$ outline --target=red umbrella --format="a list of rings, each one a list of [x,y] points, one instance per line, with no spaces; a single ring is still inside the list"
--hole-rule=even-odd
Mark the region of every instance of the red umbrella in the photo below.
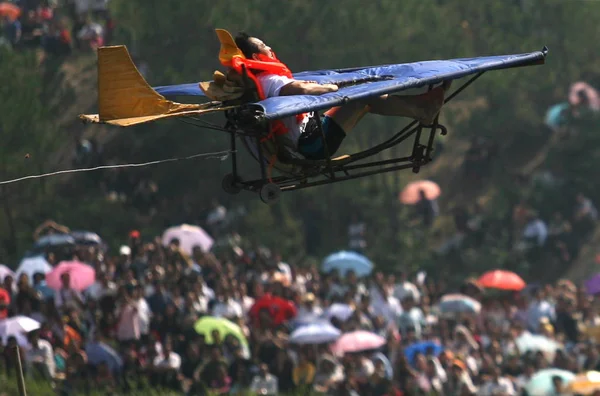
[[[0,16],[7,16],[13,20],[17,19],[20,15],[21,13],[21,9],[17,6],[11,3],[5,2],[0,2]]]
[[[405,204],[415,204],[420,201],[420,190],[424,191],[426,198],[430,200],[436,199],[440,196],[441,192],[439,185],[434,182],[427,180],[420,180],[408,184],[402,191],[399,196],[400,201]]]
[[[524,289],[526,286],[526,284],[520,276],[512,272],[503,270],[495,270],[484,273],[478,280],[478,283],[485,288],[489,288],[505,290],[514,290],[518,291]]]
[[[297,313],[296,307],[292,302],[268,293],[260,298],[251,308],[249,313],[252,319],[256,321],[259,319],[259,312],[266,309],[272,319],[272,325],[277,326],[295,317]]]
[[[6,290],[1,287],[0,288],[0,319],[3,319],[7,317],[8,312],[7,308],[10,304],[11,300],[10,295],[7,290]]]

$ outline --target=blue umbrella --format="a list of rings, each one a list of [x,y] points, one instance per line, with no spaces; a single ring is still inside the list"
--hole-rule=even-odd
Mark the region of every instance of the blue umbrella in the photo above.
[[[550,107],[547,112],[545,116],[545,121],[546,125],[554,128],[559,127],[564,125],[568,122],[568,118],[566,115],[568,110],[570,106],[568,102],[564,102],[562,103],[556,104]]]
[[[557,376],[562,379],[565,386],[566,386],[575,379],[575,374],[566,370],[554,369],[546,369],[536,372],[526,385],[525,388],[529,396],[544,396],[550,394],[553,390],[553,386],[552,377]]]
[[[116,372],[120,371],[123,365],[123,361],[114,349],[102,342],[92,342],[87,344],[85,351],[88,357],[88,362],[93,365],[97,365],[102,363],[106,363],[109,368],[112,372]]]
[[[340,251],[325,258],[323,262],[322,268],[324,272],[329,272],[335,269],[339,271],[343,277],[347,271],[351,270],[355,272],[357,276],[368,276],[372,271],[374,266],[370,260],[364,256],[355,252],[345,251]]]
[[[414,358],[416,353],[420,353],[425,355],[431,348],[431,353],[435,356],[439,355],[440,353],[444,351],[443,347],[437,343],[432,341],[423,341],[425,342],[420,342],[412,344],[403,350],[409,362],[413,363]]]
[[[441,312],[446,313],[479,313],[481,309],[481,304],[477,301],[472,298],[465,295],[459,294],[449,294],[442,297],[439,306]]]
[[[72,231],[70,234],[75,240],[78,243],[84,245],[99,245],[103,243],[103,242],[99,235],[93,232],[87,231]]]
[[[37,250],[45,248],[49,246],[72,245],[76,244],[75,238],[70,235],[66,234],[50,234],[52,235],[47,235],[40,238],[36,242],[33,248]]]

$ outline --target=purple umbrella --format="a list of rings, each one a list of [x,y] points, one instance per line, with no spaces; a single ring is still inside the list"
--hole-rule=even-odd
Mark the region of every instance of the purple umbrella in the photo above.
[[[600,273],[599,273],[594,276],[585,282],[585,285],[587,293],[590,294],[594,295],[600,293]]]

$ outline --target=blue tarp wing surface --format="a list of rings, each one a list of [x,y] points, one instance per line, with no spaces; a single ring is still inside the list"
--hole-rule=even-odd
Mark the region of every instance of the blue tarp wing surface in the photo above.
[[[342,87],[336,92],[316,96],[308,95],[280,96],[268,98],[254,104],[261,107],[267,119],[279,119],[300,113],[326,109],[343,104],[348,101],[362,99],[373,96],[387,94],[438,83],[445,80],[457,79],[482,72],[544,63],[546,50],[524,54],[480,57],[437,61],[429,61],[346,69],[309,71],[295,73],[294,78],[301,80],[309,80],[324,84],[328,83],[337,84],[356,82],[366,80],[381,79]],[[197,83],[188,84],[154,87],[157,92],[165,96],[205,96]]]

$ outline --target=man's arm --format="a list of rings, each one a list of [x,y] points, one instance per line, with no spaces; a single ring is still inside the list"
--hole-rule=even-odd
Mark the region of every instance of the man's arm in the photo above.
[[[282,87],[279,93],[280,96],[299,95],[319,95],[331,92],[335,92],[338,90],[338,86],[334,84],[320,84],[312,82],[302,81],[296,80]]]

